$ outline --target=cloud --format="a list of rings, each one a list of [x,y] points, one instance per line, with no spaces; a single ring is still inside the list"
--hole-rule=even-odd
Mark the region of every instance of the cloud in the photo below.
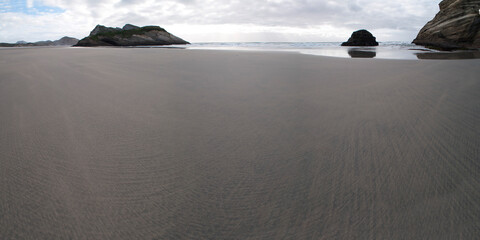
[[[34,1],[32,0],[28,0],[26,1],[27,7],[28,8],[33,8],[34,6]]]
[[[342,41],[354,30],[365,27],[374,33],[378,30],[391,40],[411,40],[421,27],[434,16],[438,9],[439,0],[406,0],[400,1],[378,0],[346,0],[342,1],[324,0],[267,0],[263,1],[251,0],[165,0],[161,1],[153,0],[138,1],[132,0],[34,0],[29,0],[28,4],[35,6],[40,5],[63,10],[63,12],[44,13],[31,16],[24,12],[17,12],[7,9],[13,5],[0,1],[0,41],[15,41],[23,39],[29,41],[41,40],[58,38],[67,34],[80,38],[86,35],[97,24],[122,27],[126,22],[138,25],[160,25],[175,34],[192,41],[210,41],[213,36],[221,36],[222,41],[264,41],[278,38],[293,41]],[[391,30],[392,34],[384,34]],[[197,29],[203,29],[200,33]]]

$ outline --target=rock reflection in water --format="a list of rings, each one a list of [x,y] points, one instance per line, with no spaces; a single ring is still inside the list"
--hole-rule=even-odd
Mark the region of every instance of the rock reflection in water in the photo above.
[[[376,50],[373,48],[367,48],[369,49],[361,48],[351,48],[348,50],[348,54],[349,54],[351,58],[372,58],[376,57]]]
[[[480,58],[480,51],[460,51],[458,52],[432,52],[420,53],[416,53],[417,58],[420,59],[476,59]]]

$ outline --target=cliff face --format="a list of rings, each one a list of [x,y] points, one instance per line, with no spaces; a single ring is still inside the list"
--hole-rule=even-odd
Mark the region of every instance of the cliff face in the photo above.
[[[471,49],[480,48],[480,0],[444,0],[439,4],[440,10],[435,17],[422,28],[413,43],[426,46],[445,50],[464,49]]]
[[[157,26],[152,26],[138,27],[127,23],[123,28],[114,28],[97,25],[91,32],[89,36],[79,41],[75,46],[129,46],[152,45],[161,45],[184,44],[188,44],[188,42],[176,36],[169,33],[164,29]]]

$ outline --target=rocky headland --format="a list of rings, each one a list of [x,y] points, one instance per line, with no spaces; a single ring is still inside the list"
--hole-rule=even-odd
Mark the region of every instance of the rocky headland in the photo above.
[[[415,44],[437,49],[444,50],[469,49],[476,49],[480,48],[480,0],[444,0],[439,4],[440,10],[433,19],[430,21],[422,28],[413,42]]]
[[[49,40],[45,41],[31,42],[22,41],[18,41],[15,43],[0,43],[0,47],[25,47],[46,46],[72,46],[78,43],[79,40],[75,38],[65,36],[60,39],[53,41]]]
[[[127,24],[122,28],[106,27],[102,25],[98,25],[90,32],[89,36],[80,40],[75,46],[91,47],[96,46],[131,46],[154,45],[190,44],[188,42],[168,32],[164,29],[158,26],[148,26],[140,27],[129,24]]]
[[[375,37],[368,31],[364,29],[362,29],[352,33],[351,37],[349,38],[347,42],[343,42],[340,46],[378,46],[378,42],[377,42]]]

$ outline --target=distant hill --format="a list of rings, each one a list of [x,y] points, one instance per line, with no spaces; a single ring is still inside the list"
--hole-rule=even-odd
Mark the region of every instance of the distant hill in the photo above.
[[[42,46],[72,46],[78,43],[79,40],[75,38],[65,36],[58,40],[52,41],[49,40],[45,41],[41,41],[30,43],[32,42],[18,41],[15,43],[0,43],[0,47],[21,47]]]
[[[84,46],[88,47],[97,46],[130,46],[155,45],[189,44],[188,42],[168,32],[164,29],[158,26],[148,26],[140,27],[129,24],[127,24],[122,28],[118,28],[106,27],[102,25],[98,25],[91,31],[89,36],[80,40],[75,46]]]
[[[72,46],[77,44],[79,40],[79,39],[74,38],[65,36],[58,40],[54,41],[53,42],[54,46]]]

